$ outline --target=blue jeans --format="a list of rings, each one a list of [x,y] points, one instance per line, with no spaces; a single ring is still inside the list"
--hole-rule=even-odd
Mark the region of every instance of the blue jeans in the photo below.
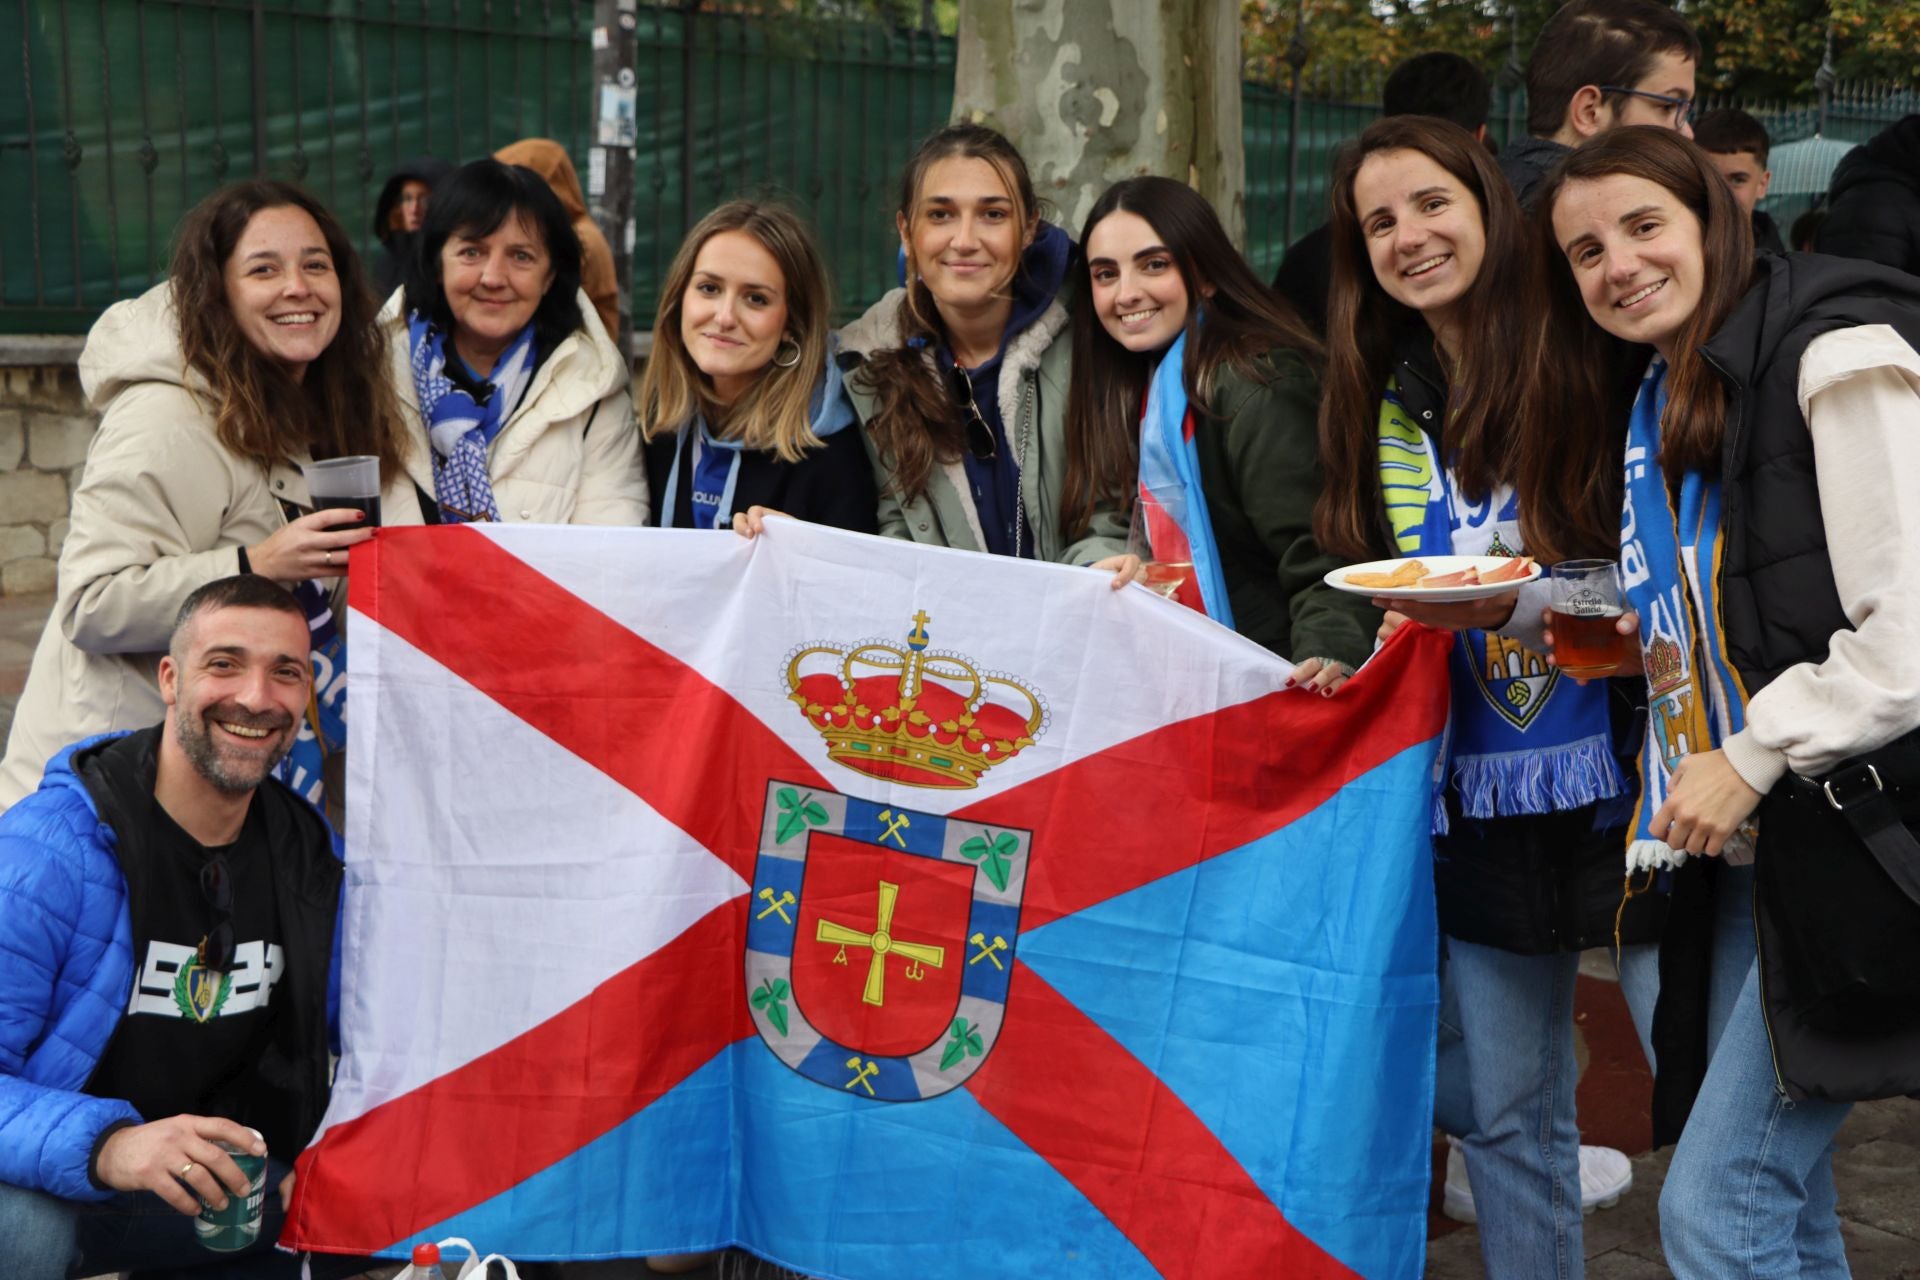
[[[1584,1272],[1573,1019],[1579,953],[1523,955],[1449,938],[1442,984],[1442,1021],[1436,1087],[1436,1125],[1460,1137],[1477,1212],[1484,1271],[1489,1280],[1580,1280]],[[1656,946],[1624,947],[1619,957],[1621,985],[1644,1049],[1649,1047],[1651,1019],[1658,980]]]
[[[300,1257],[273,1249],[284,1220],[277,1189],[290,1166],[270,1158],[260,1238],[251,1249],[235,1253],[213,1253],[197,1243],[192,1220],[149,1192],[122,1193],[102,1202],[83,1202],[62,1199],[37,1191],[0,1183],[0,1275],[9,1280],[57,1280],[130,1269],[142,1280],[165,1280],[178,1274],[197,1280],[295,1280],[300,1274]],[[315,1257],[313,1271],[315,1278],[357,1275],[369,1264],[363,1259]]]
[[[1740,1280],[1781,1277],[1848,1277],[1831,1167],[1832,1142],[1851,1105],[1818,1100],[1790,1102],[1778,1086],[1761,1011],[1752,908],[1753,868],[1721,867],[1716,893],[1708,1031],[1709,1065],[1672,1160],[1660,1203],[1661,1234],[1667,1261],[1679,1280]]]

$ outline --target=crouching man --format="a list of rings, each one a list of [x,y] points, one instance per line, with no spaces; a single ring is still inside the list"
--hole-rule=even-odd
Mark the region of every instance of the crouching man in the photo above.
[[[50,761],[38,790],[0,816],[0,1275],[12,1280],[51,1280],[116,1271],[218,1268],[220,1277],[293,1276],[299,1260],[272,1252],[292,1175],[288,1163],[316,1132],[329,1092],[328,982],[342,872],[319,814],[269,774],[289,749],[310,702],[310,632],[297,600],[263,576],[243,575],[209,583],[186,599],[157,672],[167,711],[158,727],[76,743]],[[270,1158],[261,1238],[246,1254],[212,1253],[197,1245],[192,1217],[249,1186],[223,1145]]]

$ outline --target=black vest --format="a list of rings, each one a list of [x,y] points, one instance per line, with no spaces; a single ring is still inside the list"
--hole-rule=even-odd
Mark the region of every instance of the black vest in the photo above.
[[[1757,282],[1701,352],[1727,383],[1728,403],[1723,458],[1723,511],[1722,612],[1729,655],[1750,696],[1794,664],[1825,661],[1833,634],[1853,628],[1837,598],[1816,481],[1812,438],[1797,399],[1801,357],[1813,339],[1834,329],[1885,323],[1920,350],[1920,278],[1864,261],[1806,254],[1762,255]]]

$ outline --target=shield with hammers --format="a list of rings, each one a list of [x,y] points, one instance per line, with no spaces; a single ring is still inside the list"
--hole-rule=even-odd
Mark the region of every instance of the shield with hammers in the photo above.
[[[1002,1027],[1031,845],[1030,832],[983,825],[775,780],[768,785],[745,950],[745,977],[753,1019],[763,1041],[787,1066],[829,1088],[882,1102],[930,1099],[963,1084],[984,1061]],[[849,1086],[849,1061],[858,1063],[858,1086]]]

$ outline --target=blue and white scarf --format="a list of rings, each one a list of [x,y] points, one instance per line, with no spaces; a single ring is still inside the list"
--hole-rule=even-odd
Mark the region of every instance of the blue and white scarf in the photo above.
[[[702,414],[696,414],[693,422],[676,434],[673,457],[662,502],[665,528],[674,526],[678,518],[679,478],[683,460],[690,450],[694,455],[691,495],[692,527],[699,529],[731,529],[734,499],[744,447],[744,441],[715,439]]]
[[[1726,653],[1719,598],[1722,561],[1721,485],[1693,471],[1683,475],[1676,508],[1659,463],[1661,420],[1667,403],[1666,362],[1656,357],[1645,376],[1631,415],[1625,459],[1625,497],[1621,543],[1621,572],[1627,600],[1640,618],[1640,645],[1649,687],[1649,724],[1641,763],[1642,789],[1626,859],[1629,872],[1679,865],[1688,855],[1653,837],[1648,824],[1668,797],[1673,771],[1688,754],[1716,749],[1745,725],[1746,692]],[[1752,831],[1736,832],[1723,851],[1731,862],[1751,860]]]
[[[1606,686],[1598,681],[1583,687],[1565,679],[1537,653],[1491,631],[1459,632],[1452,656],[1452,721],[1441,784],[1451,782],[1465,815],[1480,818],[1566,811],[1622,794],[1626,784],[1613,754]],[[1399,397],[1397,381],[1389,381],[1378,424],[1379,471],[1384,503],[1399,551],[1411,555],[1515,556],[1521,552],[1516,495],[1510,486],[1497,486],[1482,503],[1469,503],[1451,471],[1439,464],[1432,439],[1410,420]],[[1447,830],[1445,805],[1436,799],[1435,831]]]
[[[1199,469],[1193,421],[1184,380],[1184,349],[1187,335],[1183,332],[1163,354],[1150,382],[1139,437],[1139,498],[1153,558],[1164,561],[1191,560],[1193,571],[1190,581],[1199,588],[1199,604],[1207,615],[1228,628],[1235,625]]]
[[[483,405],[446,375],[447,336],[416,311],[409,318],[412,373],[417,397],[430,439],[436,501],[444,522],[499,521],[488,468],[487,448],[522,399],[536,364],[532,325],[526,326],[504,352],[485,381],[490,390]]]
[[[295,584],[292,591],[305,613],[309,628],[313,679],[309,707],[287,756],[274,768],[275,776],[325,814],[324,767],[327,758],[346,744],[347,655],[345,638],[335,621],[328,592],[317,580],[307,580]]]

